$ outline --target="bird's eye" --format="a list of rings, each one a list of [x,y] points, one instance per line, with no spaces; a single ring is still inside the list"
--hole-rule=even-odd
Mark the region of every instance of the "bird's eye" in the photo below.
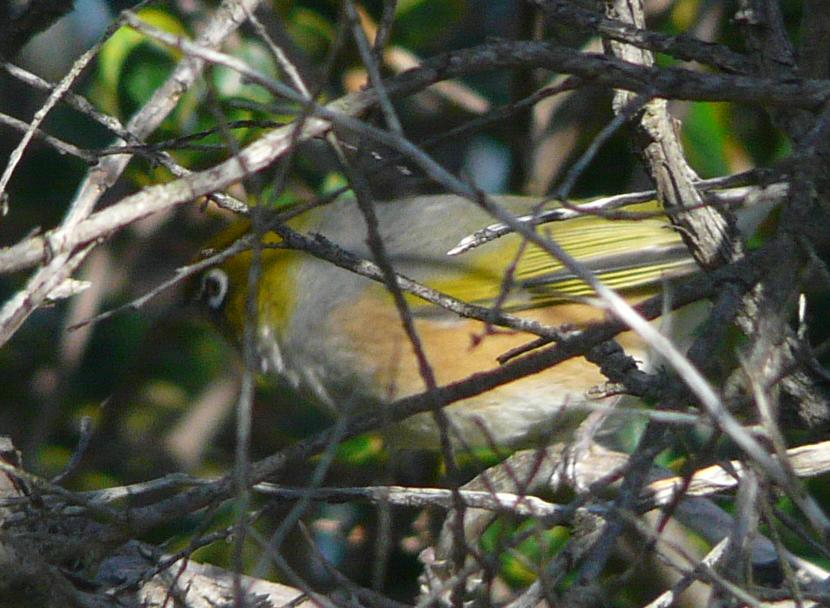
[[[205,302],[210,309],[214,311],[221,310],[225,302],[228,290],[228,276],[226,272],[217,268],[213,268],[208,271],[202,276],[199,294],[199,300]]]

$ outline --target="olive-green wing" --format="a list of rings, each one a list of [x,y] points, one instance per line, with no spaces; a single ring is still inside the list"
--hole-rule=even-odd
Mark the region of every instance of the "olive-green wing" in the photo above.
[[[613,220],[595,216],[586,216],[539,226],[536,232],[553,241],[608,286],[618,291],[641,290],[650,286],[658,286],[664,280],[693,273],[698,269],[680,237],[665,218],[653,215],[636,219]],[[460,255],[466,269],[464,276],[458,274],[452,281],[441,281],[433,286],[462,300],[482,304],[492,303],[503,291],[505,273],[512,269],[510,291],[502,303],[502,308],[515,310],[548,306],[559,301],[594,295],[593,290],[558,260],[540,247],[527,243],[523,247],[519,235],[511,234]],[[645,203],[628,208],[631,212],[651,213],[657,210],[657,203]]]

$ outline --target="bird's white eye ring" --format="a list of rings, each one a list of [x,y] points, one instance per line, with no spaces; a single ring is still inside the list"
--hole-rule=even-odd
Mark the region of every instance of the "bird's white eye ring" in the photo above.
[[[229,282],[227,273],[219,268],[213,268],[208,271],[202,276],[200,290],[200,299],[205,302],[210,309],[216,311],[221,310],[224,304],[227,295]]]

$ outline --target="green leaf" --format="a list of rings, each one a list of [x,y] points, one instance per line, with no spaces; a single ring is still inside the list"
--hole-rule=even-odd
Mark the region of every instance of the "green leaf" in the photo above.
[[[129,110],[150,97],[163,72],[165,78],[170,68],[181,55],[179,52],[148,39],[143,35],[128,27],[122,27],[104,44],[99,55],[96,88],[102,95],[104,110],[115,113],[121,111],[121,116],[128,115]],[[139,18],[158,29],[184,37],[188,35],[184,25],[169,13],[156,9],[144,9],[138,12]],[[142,65],[146,60],[150,65]]]
[[[726,120],[728,113],[728,108],[727,104],[703,103],[691,103],[684,121],[682,134],[686,150],[686,155],[692,167],[703,177],[713,177],[729,173],[729,167],[725,155],[725,151],[728,135]]]
[[[212,71],[213,81],[220,98],[230,98],[243,99],[263,104],[270,103],[272,99],[272,94],[259,84],[252,83],[237,71],[223,66],[215,66]],[[231,53],[235,57],[241,60],[253,70],[265,77],[276,81],[279,77],[276,65],[272,56],[264,45],[254,40],[242,41]]]
[[[459,0],[449,0],[442,2],[436,2],[428,0],[401,0],[396,8],[396,23],[393,32],[395,42],[414,49],[426,45],[430,45],[434,43],[439,33],[458,21],[463,15],[465,10],[464,3]]]
[[[290,33],[297,44],[308,52],[311,57],[322,58],[336,37],[336,25],[315,11],[303,7],[299,7],[291,11],[291,16],[287,26]]]
[[[357,466],[377,463],[384,458],[383,441],[376,435],[368,434],[359,436],[344,442],[337,447],[337,459],[341,462],[348,464]]]

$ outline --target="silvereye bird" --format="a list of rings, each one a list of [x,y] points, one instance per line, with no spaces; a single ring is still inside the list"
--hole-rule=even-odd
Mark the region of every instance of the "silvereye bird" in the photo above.
[[[295,386],[310,388],[322,404],[337,412],[361,412],[425,390],[425,385],[393,300],[384,285],[340,268],[299,250],[261,249],[261,272],[257,300],[256,344],[263,371],[278,374]],[[510,234],[455,257],[446,254],[465,236],[493,222],[492,217],[471,202],[455,195],[434,195],[377,203],[376,210],[387,253],[398,273],[467,302],[490,306],[498,299],[503,310],[553,326],[581,326],[603,318],[603,312],[585,299],[593,292],[552,257],[533,245],[520,250],[521,236]],[[491,445],[514,446],[536,437],[546,437],[575,418],[568,414],[587,402],[586,391],[605,381],[596,367],[580,357],[444,408],[454,430],[467,446]],[[663,217],[612,221],[594,215],[538,227],[607,284],[636,301],[657,293],[666,279],[693,272],[695,267],[680,238]],[[488,331],[482,322],[459,317],[436,306],[414,298],[409,300],[416,328],[439,386],[497,366],[497,356],[534,338],[526,334],[504,330]],[[246,251],[203,273],[199,297],[232,336],[240,339],[244,326],[248,272],[252,253]],[[366,223],[354,200],[344,198],[328,206],[316,208],[288,222],[290,227],[309,233],[318,233],[362,258],[369,258]],[[393,430],[394,444],[405,447],[436,447],[440,438],[432,414],[426,413],[408,418]],[[539,200],[499,195],[494,200],[515,215],[533,214]],[[641,341],[629,332],[618,338],[628,354],[647,364],[650,356]],[[502,294],[507,268],[514,268],[508,293]],[[653,203],[638,208],[658,209]]]

